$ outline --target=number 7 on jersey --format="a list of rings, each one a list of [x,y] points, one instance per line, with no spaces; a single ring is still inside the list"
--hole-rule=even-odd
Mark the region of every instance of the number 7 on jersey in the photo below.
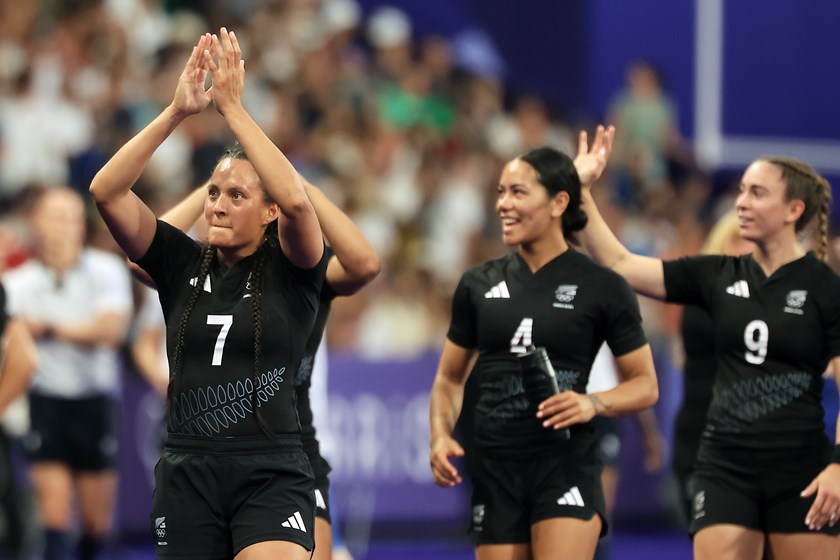
[[[221,327],[214,349],[212,361],[212,366],[220,366],[222,362],[224,347],[227,335],[233,323],[233,315],[207,315],[207,325],[220,325]]]

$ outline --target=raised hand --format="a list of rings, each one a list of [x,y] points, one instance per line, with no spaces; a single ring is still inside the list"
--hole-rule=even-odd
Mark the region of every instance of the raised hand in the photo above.
[[[587,188],[591,187],[600,177],[604,170],[612,150],[612,144],[615,133],[615,126],[610,126],[606,128],[600,124],[596,129],[595,137],[591,147],[588,144],[588,140],[586,131],[580,131],[578,154],[574,160],[574,164],[580,178],[582,187]]]
[[[244,61],[241,57],[241,50],[234,32],[229,32],[222,26],[219,36],[213,35],[212,40],[215,51],[218,56],[218,63],[213,59],[212,52],[208,50],[204,50],[204,61],[211,74],[213,85],[211,89],[212,98],[217,111],[224,115],[226,109],[241,104],[241,95],[244,88]]]
[[[215,48],[212,43],[211,35],[208,33],[201,36],[197,44],[193,49],[191,55],[184,68],[178,80],[172,103],[172,107],[182,114],[189,115],[198,113],[208,106],[212,98],[209,90],[205,89],[205,81],[208,70],[205,63],[205,53],[212,52]]]

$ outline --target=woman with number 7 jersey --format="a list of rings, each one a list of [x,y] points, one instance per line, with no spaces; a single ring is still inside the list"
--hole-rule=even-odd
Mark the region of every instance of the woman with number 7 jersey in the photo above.
[[[741,237],[756,244],[753,253],[743,256],[695,256],[667,262],[630,253],[616,238],[600,216],[587,188],[582,195],[590,219],[581,240],[596,260],[618,272],[641,294],[672,302],[699,305],[713,318],[717,368],[713,395],[691,485],[693,501],[691,527],[696,559],[761,559],[766,546],[774,560],[791,560],[800,558],[836,560],[840,554],[840,526],[836,525],[840,509],[840,447],[832,451],[823,429],[822,376],[830,362],[835,372],[840,370],[840,278],[825,264],[828,248],[828,211],[831,195],[830,184],[805,162],[786,157],[763,157],[752,162],[743,173],[736,205]],[[819,257],[802,249],[796,237],[816,218],[819,236]],[[614,129],[598,132],[606,136],[605,152],[608,156]]]
[[[517,249],[506,256],[473,267],[464,274],[453,296],[452,317],[431,394],[431,467],[436,483],[449,488],[462,480],[451,459],[465,454],[451,434],[462,407],[464,383],[469,375],[477,375],[478,395],[475,410],[462,412],[475,415],[472,453],[467,459],[473,488],[470,532],[478,560],[513,560],[593,557],[599,537],[607,531],[600,462],[594,431],[589,422],[595,415],[618,416],[653,406],[659,396],[652,356],[642,329],[637,299],[624,279],[574,250],[568,243],[588,219],[580,207],[581,180],[575,166],[599,171],[607,161],[601,154],[602,134],[590,150],[583,149],[574,163],[567,155],[547,147],[532,150],[506,163],[499,180],[496,209],[501,221],[503,242]],[[535,398],[536,393],[525,384],[519,358],[534,347],[546,350],[560,392]],[[616,357],[623,382],[608,392],[584,395],[592,362],[605,340]]]
[[[219,36],[201,36],[180,77],[172,102],[157,118],[121,148],[99,172],[89,188],[106,223],[127,256],[147,272],[157,287],[167,326],[167,349],[170,365],[168,438],[156,470],[156,487],[150,522],[157,558],[178,559],[259,560],[273,558],[304,560],[313,548],[315,500],[313,472],[302,447],[294,396],[295,378],[316,314],[327,261],[320,225],[297,172],[243,108],[244,66],[236,36],[222,27]],[[208,227],[208,246],[202,246],[177,229],[157,219],[131,189],[156,149],[184,119],[205,109],[211,100],[239,143],[219,161],[208,183],[204,212]],[[212,89],[205,89],[206,74],[211,75]]]

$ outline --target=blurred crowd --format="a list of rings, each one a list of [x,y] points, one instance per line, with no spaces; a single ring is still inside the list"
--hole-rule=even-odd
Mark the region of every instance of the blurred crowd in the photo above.
[[[563,114],[579,114],[578,108],[551,107],[536,94],[505,89],[503,60],[481,32],[453,38],[416,34],[407,15],[394,7],[380,7],[366,13],[352,0],[0,0],[0,270],[13,268],[28,258],[31,238],[26,217],[34,192],[65,184],[85,195],[92,177],[113,152],[168,104],[185,56],[201,33],[224,26],[237,31],[246,62],[245,105],[299,171],[345,209],[376,247],[387,267],[374,284],[357,296],[336,302],[326,337],[332,352],[355,352],[368,359],[411,358],[441,344],[448,324],[449,304],[454,284],[468,265],[504,252],[493,210],[496,183],[502,162],[533,146],[550,145],[574,154],[578,132],[603,119],[617,125],[618,135],[608,177],[599,188],[602,209],[631,250],[668,257],[698,252],[710,222],[731,205],[731,185],[716,188],[709,175],[695,165],[690,146],[679,136],[676,110],[653,66],[641,60],[628,67],[626,88],[616,94],[607,114],[566,121]],[[208,110],[179,129],[157,153],[135,191],[162,212],[204,180],[231,139],[216,111]],[[670,307],[643,301],[646,331],[653,342],[675,334],[676,314]],[[89,244],[113,250],[113,242],[90,212]]]

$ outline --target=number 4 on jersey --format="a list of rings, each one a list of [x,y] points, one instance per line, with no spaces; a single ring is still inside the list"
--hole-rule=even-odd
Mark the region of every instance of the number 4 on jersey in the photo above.
[[[525,353],[532,344],[533,318],[523,318],[512,338],[510,344],[510,352],[518,354]]]

